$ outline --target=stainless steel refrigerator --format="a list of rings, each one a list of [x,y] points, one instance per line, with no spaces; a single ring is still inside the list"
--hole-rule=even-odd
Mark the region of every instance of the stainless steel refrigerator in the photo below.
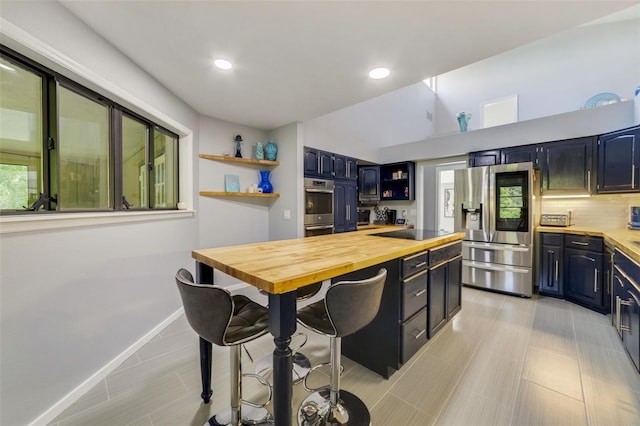
[[[454,193],[455,213],[455,231],[467,233],[462,244],[462,283],[469,286],[488,289],[521,296],[531,297],[533,290],[533,259],[534,221],[538,220],[536,197],[535,175],[532,163],[511,164],[455,170],[455,189]]]

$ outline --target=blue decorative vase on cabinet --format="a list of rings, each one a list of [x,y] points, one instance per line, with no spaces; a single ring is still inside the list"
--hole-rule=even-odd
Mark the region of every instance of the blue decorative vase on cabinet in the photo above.
[[[263,170],[259,172],[261,180],[258,184],[258,188],[260,189],[262,193],[272,193],[273,191],[273,187],[269,179],[270,179],[270,174],[271,172],[267,170]]]

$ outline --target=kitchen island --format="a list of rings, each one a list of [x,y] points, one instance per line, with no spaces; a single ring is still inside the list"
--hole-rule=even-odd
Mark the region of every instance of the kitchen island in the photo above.
[[[275,420],[277,425],[290,425],[292,417],[291,398],[292,394],[291,351],[289,346],[290,338],[296,328],[296,290],[319,281],[333,279],[393,261],[460,240],[464,237],[464,233],[456,233],[420,240],[414,240],[378,237],[374,234],[391,230],[386,227],[346,233],[206,249],[195,250],[191,253],[196,262],[196,278],[199,283],[212,284],[214,268],[267,292],[269,296],[269,328],[275,343],[273,363],[274,391],[273,403]],[[200,344],[203,389],[202,398],[208,402],[212,392],[210,386],[212,345],[201,339]]]

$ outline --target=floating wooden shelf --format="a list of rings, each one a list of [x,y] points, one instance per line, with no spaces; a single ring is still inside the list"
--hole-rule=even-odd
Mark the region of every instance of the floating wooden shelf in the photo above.
[[[273,166],[277,166],[280,164],[278,161],[262,160],[244,158],[240,158],[229,156],[225,156],[205,154],[199,154],[199,157],[205,159],[219,161],[231,162],[240,163],[248,165]]]
[[[277,198],[281,195],[277,193],[259,193],[237,192],[227,192],[205,191],[199,191],[200,196],[223,197],[245,197],[268,198]]]

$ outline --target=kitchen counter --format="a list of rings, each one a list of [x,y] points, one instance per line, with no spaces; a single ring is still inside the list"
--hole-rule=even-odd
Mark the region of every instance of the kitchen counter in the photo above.
[[[282,294],[312,283],[328,279],[414,253],[463,238],[465,233],[456,233],[420,241],[377,237],[370,235],[378,233],[405,228],[391,225],[385,226],[375,225],[378,227],[352,232],[234,246],[195,250],[191,253],[195,260],[248,283],[271,294]]]
[[[640,263],[640,246],[635,244],[634,241],[640,241],[640,231],[636,231],[627,229],[600,229],[592,227],[571,226],[567,227],[539,226],[536,229],[537,232],[547,232],[602,237],[608,242],[617,248],[631,258]]]
[[[196,261],[196,277],[200,284],[213,284],[214,268],[235,277],[269,293],[269,331],[274,337],[275,348],[273,354],[273,408],[275,425],[290,426],[292,417],[292,352],[289,346],[290,339],[296,328],[296,289],[317,282],[358,271],[453,241],[461,240],[465,233],[456,233],[419,241],[402,239],[378,237],[370,234],[388,231],[399,227],[384,227],[353,232],[215,248],[194,250],[191,255]],[[202,396],[205,401],[212,396],[211,381],[212,343],[200,338],[200,354],[202,385]],[[397,318],[390,322],[397,327]]]

